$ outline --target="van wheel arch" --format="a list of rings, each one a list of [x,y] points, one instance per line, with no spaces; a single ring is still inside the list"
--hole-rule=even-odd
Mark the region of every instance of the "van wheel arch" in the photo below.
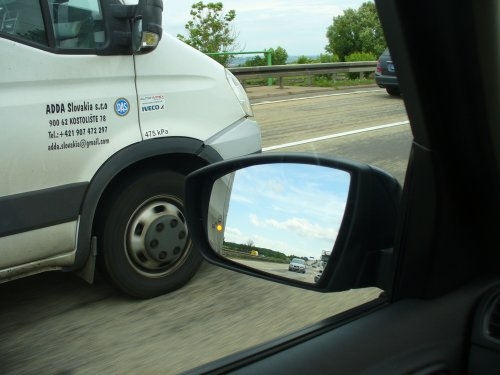
[[[173,137],[166,139],[157,139],[138,143],[120,151],[103,164],[90,183],[81,207],[77,250],[74,265],[65,269],[65,271],[74,271],[91,284],[94,280],[94,271],[85,273],[87,268],[93,270],[96,257],[98,267],[100,263],[101,249],[97,248],[92,245],[98,233],[97,228],[103,216],[103,210],[104,204],[119,185],[141,173],[161,169],[180,173],[185,175],[208,164],[222,160],[221,156],[212,147],[204,146],[201,141],[189,138],[181,138]],[[165,149],[171,150],[170,154],[165,154]]]

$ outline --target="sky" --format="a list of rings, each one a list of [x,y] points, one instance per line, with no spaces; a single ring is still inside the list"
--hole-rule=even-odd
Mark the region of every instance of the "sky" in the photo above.
[[[361,4],[370,0],[220,0],[223,4],[225,13],[232,9],[236,10],[236,18],[232,23],[238,36],[237,41],[239,51],[259,51],[280,46],[286,50],[289,56],[317,56],[325,51],[325,47],[328,42],[326,35],[327,28],[332,24],[333,17],[343,14],[344,9],[358,9]],[[190,18],[191,5],[198,0],[163,0],[166,17],[164,31],[174,36],[178,34],[187,35],[184,26]],[[211,1],[203,1],[207,3]]]
[[[350,175],[346,172],[320,166],[292,164],[271,164],[250,167],[237,171],[233,183],[224,235],[225,241],[246,244],[252,241],[255,246],[281,252],[288,256],[293,255],[304,257],[319,259],[323,250],[332,251],[344,213],[350,182]]]

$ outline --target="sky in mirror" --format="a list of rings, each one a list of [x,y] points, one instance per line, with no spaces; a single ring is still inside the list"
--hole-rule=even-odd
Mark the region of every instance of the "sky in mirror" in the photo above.
[[[319,258],[323,250],[331,250],[337,235],[345,209],[350,181],[350,175],[346,172],[320,166],[296,164],[271,164],[249,167],[237,172],[234,180],[224,235],[225,241],[243,244],[253,243],[255,247],[260,247],[282,252],[286,255]]]

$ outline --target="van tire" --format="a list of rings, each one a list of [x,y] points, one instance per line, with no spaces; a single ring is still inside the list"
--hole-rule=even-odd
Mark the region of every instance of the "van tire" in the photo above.
[[[176,172],[163,170],[156,170],[132,176],[112,192],[113,199],[108,203],[100,227],[99,243],[106,271],[116,286],[130,296],[143,299],[150,298],[178,289],[186,284],[194,275],[202,263],[202,257],[194,247],[190,239],[184,214],[184,176]]]

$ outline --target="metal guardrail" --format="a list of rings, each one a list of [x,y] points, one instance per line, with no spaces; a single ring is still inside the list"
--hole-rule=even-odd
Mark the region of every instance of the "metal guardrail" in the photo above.
[[[310,77],[314,75],[322,74],[353,73],[374,72],[377,64],[377,61],[368,61],[364,62],[351,62],[329,63],[297,64],[267,66],[245,67],[232,67],[228,69],[243,83],[248,79],[271,78],[280,78],[280,86],[282,86],[282,77],[305,76]]]

